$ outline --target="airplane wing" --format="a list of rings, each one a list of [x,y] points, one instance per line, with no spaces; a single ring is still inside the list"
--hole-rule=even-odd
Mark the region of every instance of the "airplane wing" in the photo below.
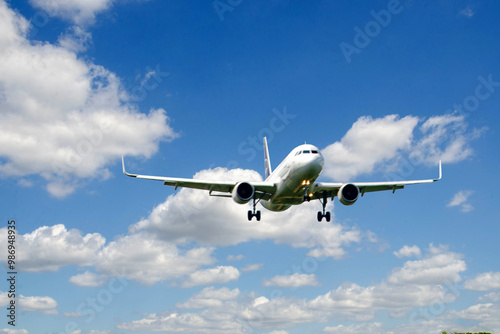
[[[234,188],[240,181],[207,181],[195,179],[179,178],[156,176],[132,174],[126,171],[123,156],[122,159],[122,165],[124,174],[130,177],[160,181],[169,186],[174,186],[176,189],[180,187],[207,190],[211,196],[224,197],[231,197],[231,194]],[[260,182],[247,182],[254,187],[256,199],[261,199],[268,200],[276,190],[276,184],[262,181]]]
[[[432,183],[440,180],[442,176],[442,172],[441,161],[439,161],[439,174],[438,178],[432,179],[421,180],[403,181],[381,182],[351,182],[348,184],[352,184],[358,187],[359,193],[363,196],[367,192],[373,192],[377,191],[392,190],[393,194],[397,189],[403,189],[405,185],[421,184],[428,183]],[[319,199],[323,198],[323,194],[326,192],[327,196],[332,198],[337,195],[339,189],[347,183],[340,183],[318,182],[313,186],[312,190],[313,194],[312,199]]]

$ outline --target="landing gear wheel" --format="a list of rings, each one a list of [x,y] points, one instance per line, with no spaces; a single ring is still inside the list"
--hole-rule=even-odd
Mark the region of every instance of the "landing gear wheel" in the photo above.
[[[328,202],[327,193],[325,192],[323,192],[323,198],[324,199],[320,200],[322,204],[322,211],[319,211],[317,215],[318,222],[321,222],[323,218],[326,218],[326,222],[330,222],[331,218],[331,215],[329,211],[325,212],[326,208],[327,200]]]
[[[249,210],[248,213],[248,220],[250,221],[254,218],[252,217],[256,217],[257,221],[260,221],[261,217],[261,213],[260,211],[256,211],[256,203],[255,198],[254,196],[253,203],[253,210]]]

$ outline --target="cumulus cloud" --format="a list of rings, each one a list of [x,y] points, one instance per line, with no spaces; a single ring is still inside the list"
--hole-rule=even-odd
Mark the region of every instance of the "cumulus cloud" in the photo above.
[[[421,137],[412,149],[410,156],[411,162],[415,164],[423,163],[430,164],[435,164],[439,159],[444,163],[455,163],[468,158],[473,155],[473,150],[470,145],[470,142],[480,137],[480,136],[486,129],[475,129],[469,130],[464,115],[451,114],[439,115],[430,117],[419,127]]]
[[[81,286],[100,286],[111,277],[126,277],[146,285],[150,285],[160,281],[181,279],[204,266],[211,265],[216,260],[212,257],[213,247],[179,247],[171,242],[155,239],[155,237],[142,232],[137,234],[121,236],[106,245],[106,239],[98,233],[91,233],[83,235],[81,231],[74,229],[69,230],[62,224],[51,226],[43,226],[30,233],[18,234],[17,243],[23,251],[18,254],[18,270],[34,272],[57,271],[63,266],[74,265],[82,267],[93,266],[98,273],[85,272],[71,277],[70,283]],[[0,247],[6,247],[6,237],[0,240]],[[3,236],[7,233],[5,228],[0,230]]]
[[[367,323],[348,325],[349,326],[340,325],[333,327],[326,327],[323,331],[324,333],[339,334],[354,334],[377,333],[385,333],[387,332],[382,323],[375,322],[373,323]]]
[[[82,0],[30,0],[30,2],[33,6],[42,10],[50,16],[57,17],[69,20],[79,25],[93,23],[95,19],[96,15],[110,8],[113,3],[113,0],[94,0],[90,1]]]
[[[105,283],[106,279],[106,275],[100,275],[86,271],[87,272],[70,277],[69,282],[77,286],[96,287],[101,286]]]
[[[449,202],[447,205],[449,207],[459,207],[461,212],[469,212],[473,210],[474,208],[471,204],[466,202],[470,199],[469,198],[474,192],[470,190],[462,190],[457,193],[454,196]]]
[[[23,329],[0,329],[0,334],[29,334],[29,332],[27,330]]]
[[[389,276],[388,281],[392,283],[403,284],[417,284],[421,285],[436,284],[446,284],[460,281],[461,278],[460,273],[466,270],[466,265],[460,254],[455,253],[448,251],[444,246],[438,247],[430,245],[429,254],[425,259],[414,261],[407,261],[402,268],[397,269]]]
[[[270,286],[285,287],[289,288],[293,287],[312,286],[316,286],[320,285],[317,279],[315,274],[302,274],[296,273],[291,275],[279,275],[274,277],[270,279],[264,279],[263,284],[265,286]]]
[[[464,283],[464,287],[469,290],[484,291],[496,289],[500,289],[500,272],[486,272],[488,273],[483,273],[476,276],[475,278],[468,280]]]
[[[455,275],[449,274],[448,266],[454,267],[461,255],[449,251],[444,247],[435,247],[431,245],[423,260],[426,264],[419,267],[427,272],[442,271],[440,275],[433,275],[433,280],[425,280],[415,271],[405,269],[414,267],[407,261],[402,267],[396,268],[388,275],[388,279],[366,287],[350,282],[345,282],[336,288],[309,300],[284,297],[269,298],[252,292],[242,292],[238,290],[206,288],[183,303],[177,304],[178,309],[199,310],[195,312],[175,313],[168,312],[149,314],[142,319],[118,324],[119,329],[139,331],[168,331],[210,333],[231,333],[248,330],[284,329],[306,323],[316,323],[334,319],[341,321],[360,321],[366,323],[342,327],[326,327],[325,332],[357,333],[366,332],[387,332],[379,323],[370,323],[378,311],[387,311],[392,316],[403,317],[409,311],[417,307],[428,307],[437,301],[452,302],[458,296],[445,285],[448,278],[456,279]],[[397,332],[414,333],[416,329],[410,325],[406,327],[399,327]],[[396,273],[405,272],[406,279],[391,279]],[[454,270],[460,274],[462,268],[458,266]],[[438,322],[429,323],[428,326],[439,324]],[[463,314],[469,316],[474,312],[468,312]]]
[[[236,280],[239,278],[240,274],[239,270],[237,268],[230,266],[218,266],[213,268],[199,270],[189,275],[188,279],[183,282],[181,286],[184,287],[190,287],[202,285],[217,284],[221,284]]]
[[[498,304],[490,303],[484,303],[473,305],[462,311],[456,311],[452,313],[462,319],[478,321],[478,328],[487,328],[496,329],[500,328],[500,307]]]
[[[164,109],[153,109],[143,114],[132,104],[128,102],[129,98],[116,75],[103,67],[77,57],[75,53],[76,44],[70,48],[68,39],[60,38],[61,46],[44,43],[33,43],[25,37],[30,27],[27,20],[10,9],[4,1],[0,1],[0,108],[3,112],[0,116],[0,171],[5,177],[26,177],[37,174],[47,181],[47,190],[54,196],[63,197],[73,192],[82,180],[94,178],[107,179],[111,174],[107,167],[124,154],[149,157],[157,151],[159,142],[175,138],[176,134],[169,125],[169,120]],[[72,34],[83,41],[91,38],[81,30],[75,29]],[[69,5],[74,1],[63,2],[59,1],[39,1],[39,3]]]
[[[53,298],[46,296],[30,296],[18,295],[18,302],[20,307],[23,311],[38,312],[45,314],[58,314],[57,308],[58,304]],[[0,292],[0,306],[4,307],[8,305],[10,301],[6,292]]]
[[[397,115],[389,115],[382,118],[374,119],[368,116],[365,116],[358,119],[340,141],[327,146],[322,152],[325,158],[325,165],[324,174],[329,177],[339,180],[348,180],[353,178],[358,175],[372,172],[377,164],[391,160],[402,150],[410,148],[413,136],[413,131],[419,121],[417,117],[408,116],[401,118]]]
[[[263,266],[264,264],[262,263],[258,263],[260,264],[250,264],[242,268],[241,271],[246,272],[256,271],[260,270]]]
[[[91,233],[84,235],[80,231],[75,229],[67,230],[64,225],[60,224],[52,226],[43,226],[30,233],[16,235],[19,248],[24,250],[17,255],[19,263],[19,270],[35,272],[50,271],[56,271],[61,267],[67,265],[77,265],[84,266],[92,264],[96,253],[102,248],[105,243],[105,238],[98,233]],[[2,235],[6,235],[7,231],[4,227],[0,232]],[[7,238],[0,241],[0,245],[5,246]]]
[[[387,177],[400,178],[406,176],[408,168],[412,169],[423,164],[428,165],[435,165],[440,159],[444,163],[453,163],[464,160],[473,154],[473,150],[470,146],[470,142],[478,138],[483,133],[484,129],[469,129],[464,117],[454,113],[450,114],[432,116],[425,121],[413,116],[408,116],[401,118],[397,115],[389,115],[379,118],[374,118],[367,116],[360,117],[352,126],[340,141],[333,143],[322,150],[325,160],[324,175],[340,181],[350,180],[362,174],[367,174],[378,170],[387,172]]]
[[[407,257],[420,257],[421,255],[421,251],[419,247],[415,245],[413,246],[409,246],[405,245],[399,250],[394,252],[393,254],[397,256],[396,257],[400,258]]]
[[[187,301],[183,303],[179,303],[175,306],[180,309],[198,309],[210,307],[218,307],[223,306],[224,302],[236,299],[240,294],[239,289],[235,289],[231,290],[225,287],[218,289],[213,288],[215,287],[207,287],[197,294],[192,297]]]
[[[127,277],[147,285],[151,285],[160,281],[180,279],[186,275],[193,273],[201,267],[212,264],[215,260],[212,256],[213,248],[209,247],[194,247],[185,249],[181,249],[171,242],[155,239],[153,235],[149,235],[145,233],[140,233],[124,236],[110,243],[97,254],[97,258],[95,262],[95,267],[97,271],[110,276],[118,275]]]

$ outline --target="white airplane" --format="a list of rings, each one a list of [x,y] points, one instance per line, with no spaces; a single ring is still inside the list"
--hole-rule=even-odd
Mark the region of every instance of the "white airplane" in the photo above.
[[[256,210],[256,204],[260,202],[267,209],[273,211],[284,211],[292,205],[298,205],[312,199],[320,200],[323,210],[318,212],[317,218],[320,223],[324,217],[328,223],[331,218],[330,212],[325,212],[326,205],[329,198],[338,197],[340,202],[345,205],[353,205],[359,197],[368,192],[391,190],[403,189],[405,185],[437,182],[442,176],[441,160],[439,163],[439,177],[435,179],[386,182],[359,182],[345,183],[315,182],[323,170],[324,159],[319,149],[312,145],[307,144],[301,145],[292,150],[276,169],[272,172],[266,137],[264,140],[265,181],[257,182],[248,182],[243,180],[233,181],[207,181],[191,179],[131,174],[126,171],[123,156],[122,160],[123,174],[132,177],[161,181],[166,185],[180,187],[208,190],[210,196],[231,197],[237,204],[244,204],[253,201],[253,210],[248,210],[248,221],[255,217],[260,222],[261,212]]]

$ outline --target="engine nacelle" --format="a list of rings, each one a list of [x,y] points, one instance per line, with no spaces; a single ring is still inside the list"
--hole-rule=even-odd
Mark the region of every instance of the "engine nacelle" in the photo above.
[[[250,184],[246,182],[239,182],[241,183],[237,183],[233,189],[232,193],[232,197],[235,202],[239,204],[244,204],[249,202],[254,196],[255,191],[254,187]]]
[[[339,190],[337,195],[338,197],[340,202],[345,205],[351,205],[355,203],[359,196],[360,191],[358,187],[356,185],[352,184],[344,184]]]

